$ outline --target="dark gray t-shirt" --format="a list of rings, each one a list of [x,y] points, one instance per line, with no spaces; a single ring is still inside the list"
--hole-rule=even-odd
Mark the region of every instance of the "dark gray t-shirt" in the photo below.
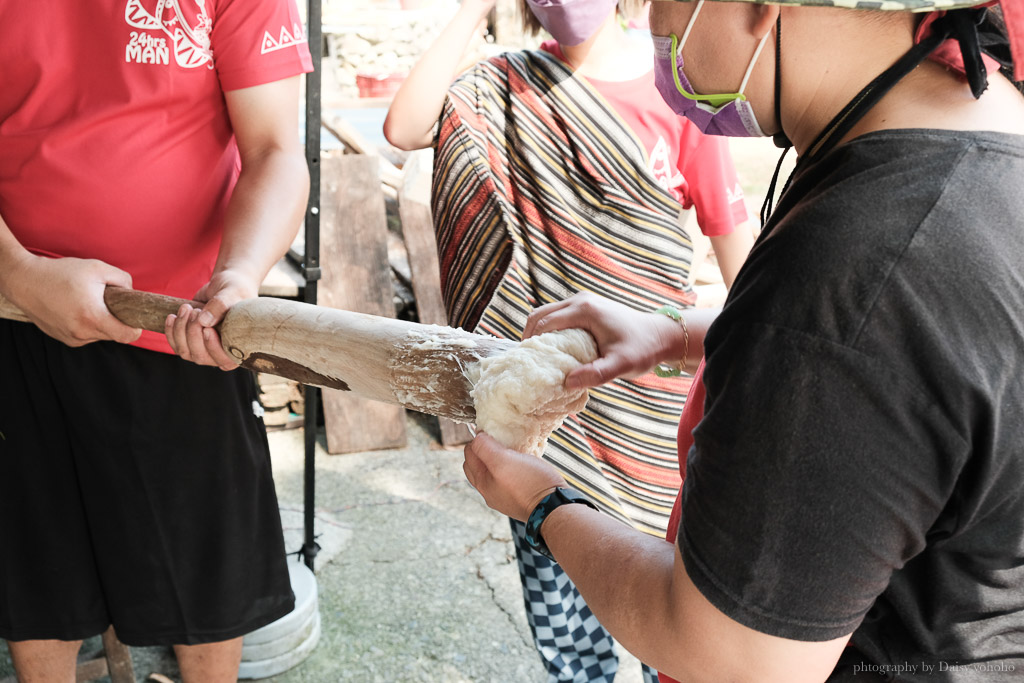
[[[1024,136],[902,129],[866,135],[840,147],[796,177],[744,267],[706,341],[706,415],[697,428],[685,479],[679,540],[689,575],[705,596],[729,617],[760,631],[792,639],[822,641],[854,632],[853,643],[875,672],[902,670],[896,680],[1002,681],[1024,679]]]

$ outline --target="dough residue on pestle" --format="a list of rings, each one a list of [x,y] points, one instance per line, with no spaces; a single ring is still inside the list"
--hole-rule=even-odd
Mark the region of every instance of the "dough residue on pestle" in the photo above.
[[[469,379],[474,385],[471,394],[475,405],[477,426],[508,448],[538,456],[542,454],[550,433],[560,426],[568,414],[579,412],[586,405],[589,395],[586,389],[567,390],[563,385],[566,375],[580,365],[592,362],[597,356],[596,343],[590,334],[580,328],[541,334],[526,340],[508,352],[483,359],[468,370]]]

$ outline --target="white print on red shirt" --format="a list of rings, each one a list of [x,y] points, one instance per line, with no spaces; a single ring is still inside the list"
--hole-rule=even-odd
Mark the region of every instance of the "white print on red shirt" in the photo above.
[[[160,31],[166,36],[156,36],[132,30],[125,52],[125,61],[131,63],[169,65],[168,37],[172,42],[175,61],[178,66],[185,68],[195,68],[205,65],[213,69],[213,58],[210,46],[210,33],[212,29],[212,21],[206,10],[206,0],[128,0],[125,11],[125,19],[128,26],[149,31]],[[182,2],[188,3],[188,9],[183,9]],[[147,10],[147,5],[153,7],[153,11]]]
[[[649,156],[649,168],[657,183],[671,194],[676,200],[680,200],[681,194],[678,189],[685,182],[682,174],[673,162],[669,154],[669,146],[663,137],[659,136],[657,141]]]
[[[291,33],[286,26],[282,26],[280,30],[279,36],[276,40],[268,31],[265,32],[261,47],[261,54],[266,54],[270,52],[283,49],[301,44],[307,42],[302,25],[294,24]]]
[[[732,189],[727,189],[727,195],[728,203],[731,205],[744,200],[744,193],[741,185],[737,182]]]

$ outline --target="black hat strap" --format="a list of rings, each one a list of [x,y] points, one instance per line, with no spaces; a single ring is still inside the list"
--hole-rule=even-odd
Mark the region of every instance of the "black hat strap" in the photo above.
[[[861,119],[868,111],[904,77],[912,71],[920,64],[949,37],[951,30],[950,22],[940,20],[935,23],[933,32],[924,40],[917,44],[894,64],[877,77],[856,95],[830,122],[819,134],[808,148],[801,160],[804,164],[821,157],[833,148]]]
[[[791,179],[797,170],[820,158],[830,151],[882,97],[904,77],[912,71],[943,43],[954,31],[954,22],[959,22],[956,12],[951,12],[934,23],[932,33],[925,39],[917,44],[895,63],[866,86],[825,126],[798,161]],[[775,171],[761,211],[762,228],[773,210],[774,194],[783,159],[788,150],[788,146],[783,152]],[[777,73],[776,78],[776,111],[779,111],[779,77]],[[777,71],[779,51],[777,42]],[[783,193],[790,184],[787,180]]]
[[[776,121],[780,131],[773,135],[773,141],[775,146],[783,150],[778,161],[763,203],[760,212],[761,227],[763,228],[773,209],[772,205],[779,175],[782,164],[787,154],[792,147],[792,143],[782,128],[781,113],[781,10],[777,17],[776,26],[774,103]]]

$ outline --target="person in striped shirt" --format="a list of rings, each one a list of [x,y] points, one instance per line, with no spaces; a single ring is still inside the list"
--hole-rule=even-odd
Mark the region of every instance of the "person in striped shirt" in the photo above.
[[[566,299],[578,292],[593,292],[644,312],[668,305],[680,310],[700,303],[691,285],[698,239],[685,223],[691,217],[711,242],[726,285],[733,281],[754,239],[746,207],[725,139],[706,135],[666,106],[654,86],[650,40],[625,32],[614,0],[533,3],[520,6],[528,32],[546,28],[554,38],[535,51],[510,52],[462,69],[465,55],[494,1],[464,0],[457,13],[416,65],[394,97],[383,128],[388,141],[404,150],[434,146],[433,210],[449,324],[504,338],[519,339],[533,307]],[[680,482],[674,437],[690,381],[650,375],[593,389],[588,407],[552,434],[544,456],[599,508],[632,527],[662,539]],[[522,523],[511,519],[529,623],[549,681],[612,681],[619,666],[614,643],[558,565],[528,545]],[[653,682],[658,674],[644,666],[644,679]],[[624,6],[621,15],[633,15],[635,6]]]

